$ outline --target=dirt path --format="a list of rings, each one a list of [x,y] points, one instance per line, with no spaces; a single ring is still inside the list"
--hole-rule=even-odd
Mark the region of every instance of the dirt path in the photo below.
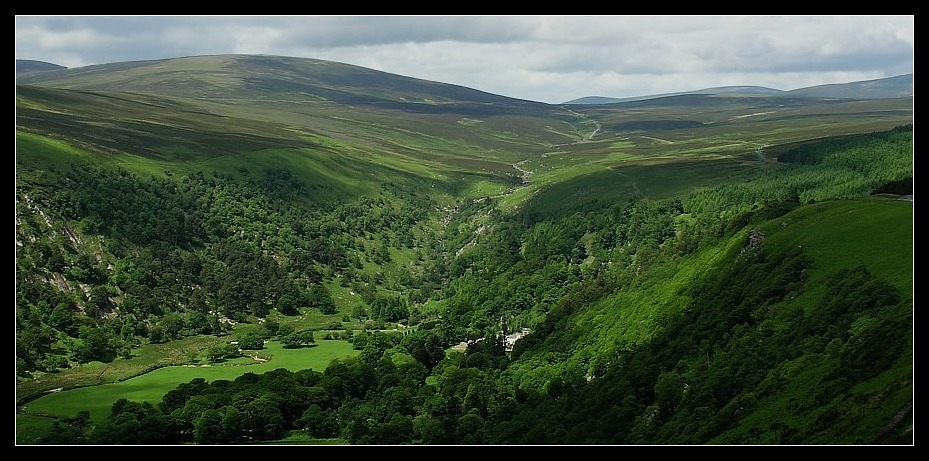
[[[633,178],[628,175],[617,170],[616,173],[618,175],[629,179],[631,187],[636,194],[643,198],[648,198],[639,188],[637,184],[633,179]]]
[[[569,144],[574,144],[591,141],[594,136],[601,130],[602,126],[598,121],[583,114],[577,112],[570,109],[564,109],[570,114],[580,118],[585,122],[589,122],[594,124],[595,128],[593,131],[584,136],[583,140],[576,141]]]
[[[601,125],[597,120],[593,119],[587,119],[594,123],[595,127],[594,131],[587,135],[586,140],[589,141],[600,131],[602,126]]]
[[[527,184],[530,183],[528,179],[532,172],[524,169],[520,166],[528,161],[527,159],[515,163],[511,166],[516,170],[520,171],[523,184]]]
[[[759,147],[755,150],[755,154],[761,162],[768,163],[777,163],[777,161],[773,159],[771,159],[765,156],[763,152],[763,149]]]
[[[648,139],[651,140],[665,144],[666,144],[670,145],[675,143],[672,141],[666,140],[658,138],[646,136],[640,136],[640,138]]]

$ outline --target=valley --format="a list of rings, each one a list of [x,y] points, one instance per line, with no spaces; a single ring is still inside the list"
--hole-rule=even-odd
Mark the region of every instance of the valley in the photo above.
[[[913,190],[913,97],[870,99],[770,94],[686,94],[607,104],[548,105],[326,61],[270,56],[218,55],[55,69],[16,77],[16,222],[17,444],[228,444],[261,443],[440,444],[903,444],[912,442],[913,203],[896,198]],[[531,332],[505,351],[502,337],[525,328]]]

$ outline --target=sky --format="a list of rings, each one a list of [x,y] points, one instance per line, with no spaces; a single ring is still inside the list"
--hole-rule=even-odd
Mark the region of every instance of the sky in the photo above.
[[[555,104],[587,96],[630,97],[733,85],[754,85],[786,90],[824,84],[876,79],[914,72],[914,15],[904,16],[15,16],[15,59],[39,60],[70,67],[197,55],[230,54],[265,54],[331,60],[422,79],[458,85],[500,95]]]

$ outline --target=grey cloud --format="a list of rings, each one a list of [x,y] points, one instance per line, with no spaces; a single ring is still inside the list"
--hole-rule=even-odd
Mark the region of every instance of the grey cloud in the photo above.
[[[456,41],[478,43],[507,43],[531,39],[531,25],[517,18],[489,17],[335,17],[333,18],[304,18],[288,21],[284,39],[278,43],[285,46],[301,45],[327,48],[360,45],[373,45],[415,42]]]
[[[751,78],[769,78],[768,82],[741,82],[788,89],[795,82],[838,83],[827,79],[858,75],[889,76],[913,71],[913,16],[813,16],[809,17],[727,16],[313,16],[282,17],[264,16],[154,16],[60,17],[16,17],[16,58],[45,60],[69,66],[207,54],[242,53],[275,54],[335,60],[404,75],[452,83],[504,95],[557,103],[562,95],[634,96],[646,92],[690,91],[698,78],[711,87]]]

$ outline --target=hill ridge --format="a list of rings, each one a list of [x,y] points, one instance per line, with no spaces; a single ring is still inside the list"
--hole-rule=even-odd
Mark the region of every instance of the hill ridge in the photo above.
[[[906,97],[912,96],[913,74],[909,73],[876,79],[818,85],[787,90],[782,90],[759,86],[727,86],[713,87],[689,91],[653,94],[620,98],[600,96],[587,96],[562,103],[570,105],[610,104],[655,99],[674,96],[698,95],[769,96],[857,99],[880,99]]]

